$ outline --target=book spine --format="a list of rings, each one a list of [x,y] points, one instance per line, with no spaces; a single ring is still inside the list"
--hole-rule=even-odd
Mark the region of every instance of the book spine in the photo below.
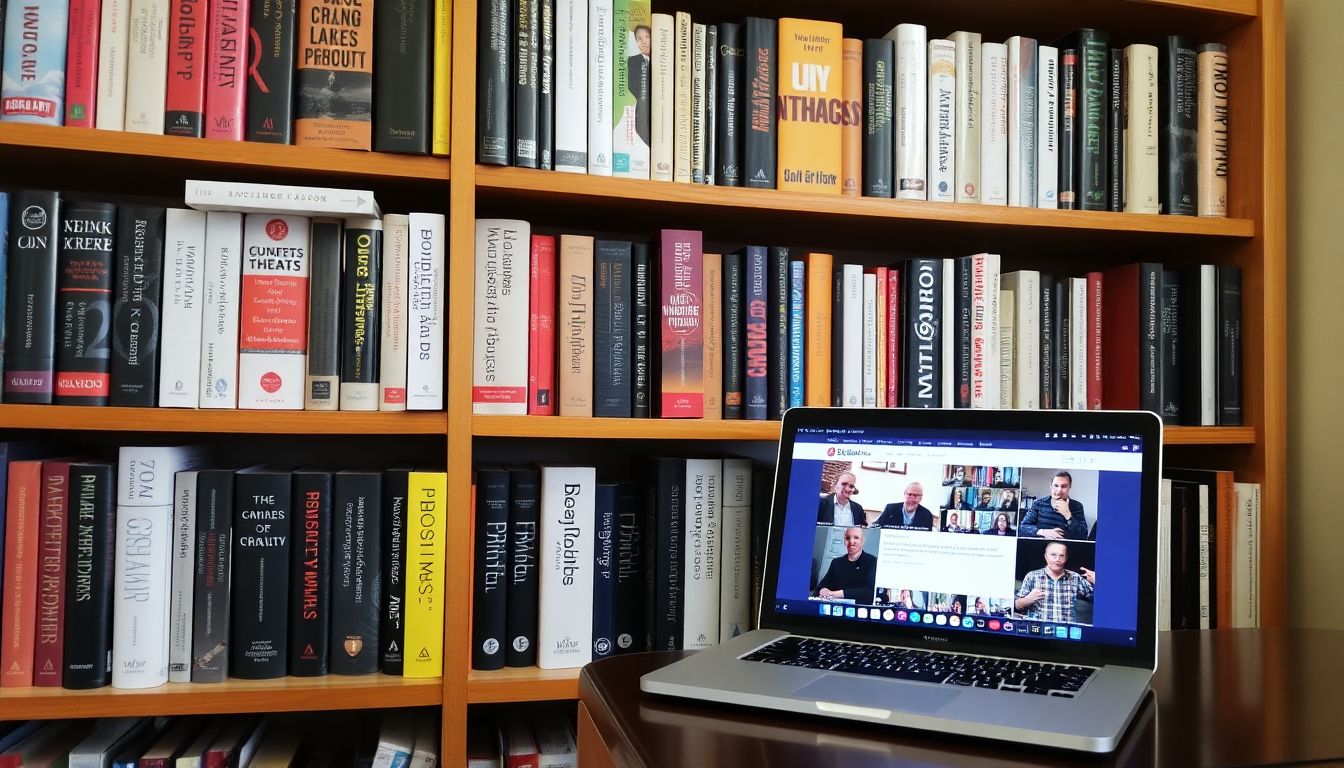
[[[103,687],[110,683],[112,623],[112,589],[115,553],[114,468],[111,463],[71,464],[69,491],[65,609],[65,644],[63,650],[62,688],[85,689]]]
[[[1013,384],[1015,380],[1015,364],[1017,355],[1016,344],[1016,295],[1014,289],[1005,287],[1000,290],[999,298],[1000,314],[1000,331],[999,335],[1000,355],[999,360],[1000,368],[999,381],[1000,399],[997,407],[1004,409],[1013,409]]]
[[[745,91],[745,53],[742,24],[725,22],[718,25],[716,104],[716,133],[715,137],[716,165],[714,172],[715,184],[722,186],[742,186],[741,174],[743,157],[743,99]]]
[[[341,280],[343,232],[341,220],[316,218],[311,221],[309,243],[310,249],[306,373],[304,384],[304,408],[309,410],[337,411],[339,403],[340,375]]]
[[[719,643],[726,642],[750,629],[751,611],[751,582],[749,565],[751,561],[750,522],[752,484],[750,460],[744,459],[723,459],[720,514],[721,544],[720,568],[722,573],[719,601]]]
[[[374,31],[377,35],[374,46],[374,123],[373,150],[412,154],[429,154],[431,146],[431,69],[434,25],[428,20],[434,6],[430,0],[408,0],[401,2],[375,5]]]
[[[677,12],[674,17],[675,33],[672,94],[673,112],[673,148],[672,181],[689,184],[692,180],[693,140],[692,134],[693,110],[693,44],[694,26],[688,12]]]
[[[906,275],[901,279],[904,284],[905,324],[905,361],[902,379],[904,383],[904,405],[908,407],[934,408],[940,406],[941,372],[934,353],[941,345],[940,333],[945,332],[940,326],[942,291],[941,263],[936,259],[914,259],[907,262]]]
[[[6,317],[3,401],[7,403],[51,403],[54,395],[55,305],[58,276],[58,223],[60,219],[60,199],[56,192],[21,190],[11,198],[6,293]]]
[[[378,219],[348,219],[344,231],[342,290],[340,410],[378,410],[378,376],[379,338],[377,332],[382,312],[378,296],[382,266],[382,222]]]
[[[955,132],[958,108],[955,100],[957,75],[957,46],[952,40],[935,40],[928,41],[928,67],[929,75],[928,98],[928,136],[929,140],[928,183],[929,200],[939,202],[956,202],[956,179]]]
[[[746,417],[746,384],[744,377],[746,326],[748,321],[746,313],[748,264],[744,253],[736,253],[723,255],[723,377],[723,419],[742,419]]]
[[[832,321],[830,339],[830,355],[829,368],[831,372],[830,407],[841,407],[845,405],[844,391],[845,313],[845,282],[843,265],[838,265],[831,274],[831,289],[830,300]]]
[[[294,543],[291,548],[290,572],[288,673],[297,676],[319,676],[328,673],[330,649],[327,629],[331,614],[333,476],[327,472],[300,470],[293,474]]]
[[[530,228],[527,222],[517,220],[483,219],[476,223],[476,295],[483,300],[478,303],[474,355],[475,364],[472,400],[474,413],[526,413],[527,350],[520,345],[503,345],[501,340],[523,338],[528,308],[528,294],[519,269],[528,261],[521,257],[530,240]],[[484,300],[492,297],[495,302],[487,313]]]
[[[1126,65],[1125,142],[1125,195],[1124,212],[1157,214],[1161,211],[1158,185],[1159,169],[1159,149],[1158,110],[1152,107],[1158,101],[1158,56],[1156,46],[1136,44],[1125,48]]]
[[[130,0],[104,0],[101,9],[101,29],[99,39],[96,127],[101,130],[124,131],[129,50]]]
[[[886,380],[886,407],[898,407],[901,401],[901,363],[903,359],[901,353],[901,298],[900,269],[893,267],[888,270],[887,291],[887,305],[889,309],[885,320],[888,343],[885,364],[887,369]]]
[[[1196,100],[1198,85],[1196,48],[1188,39],[1177,35],[1166,36],[1159,54],[1158,66],[1159,152],[1159,200],[1162,213],[1178,215],[1197,215],[1197,176],[1198,112]]]
[[[67,564],[70,461],[48,461],[41,463],[41,500],[39,537],[37,551],[37,582],[35,636],[33,666],[33,686],[61,688],[63,673],[63,657],[65,630]]]
[[[842,57],[841,172],[840,188],[843,195],[856,196],[861,195],[863,158],[862,147],[865,125],[862,111],[863,97],[863,40],[845,37],[842,41]]]
[[[561,340],[558,413],[562,416],[590,417],[593,413],[593,395],[594,323],[593,319],[594,295],[594,238],[587,236],[563,235],[561,239],[558,302],[561,306],[560,314],[559,335]],[[501,338],[511,338],[501,334]]]
[[[651,44],[650,73],[650,179],[673,182],[675,173],[676,118],[675,99],[675,67],[676,25],[673,15],[656,13],[651,15],[653,32]]]
[[[409,282],[410,239],[409,216],[402,214],[387,214],[383,220],[384,260],[382,265],[379,359],[379,386],[378,409],[384,411],[406,411],[408,348],[408,327],[407,309]]]
[[[895,91],[894,142],[896,194],[897,199],[926,200],[927,196],[928,56],[927,31],[924,25],[906,23],[898,25],[888,36],[895,40]]]
[[[331,673],[351,675],[371,674],[377,671],[380,658],[378,637],[381,596],[379,565],[381,559],[379,531],[382,527],[381,494],[381,473],[341,471],[335,474],[334,544],[332,605],[330,635],[333,648],[330,665]]]
[[[444,406],[444,379],[446,348],[445,284],[447,277],[445,269],[446,218],[443,214],[413,212],[409,215],[410,247],[408,316],[407,328],[409,336],[406,346],[408,356],[406,406],[408,410],[441,410]]]
[[[616,0],[614,4],[612,122],[613,158],[613,176],[649,179],[650,137],[649,133],[651,12],[649,0]]]
[[[56,355],[55,402],[62,405],[106,405],[110,394],[110,377],[112,302],[112,273],[115,261],[116,225],[116,206],[106,203],[76,203],[65,207],[62,213],[56,303],[58,321]]]
[[[510,667],[536,666],[537,656],[538,585],[539,539],[540,473],[532,468],[520,468],[509,471],[508,501],[507,586],[505,602],[505,664]],[[473,643],[473,653],[483,653],[481,643]],[[481,490],[478,483],[478,509]]]
[[[877,275],[873,272],[865,272],[862,276],[862,320],[863,344],[861,394],[861,406],[867,408],[875,408],[877,404],[877,362],[878,358],[877,341]]]
[[[1218,316],[1217,267],[1209,264],[1199,266],[1198,312],[1193,314],[1199,325],[1198,339],[1200,344],[1197,355],[1187,355],[1187,359],[1196,361],[1195,369],[1198,380],[1195,402],[1198,409],[1198,420],[1191,419],[1192,423],[1202,426],[1217,425],[1217,342],[1219,331]]]
[[[766,299],[768,364],[767,373],[768,419],[779,420],[788,407],[789,397],[790,321],[789,317],[790,289],[790,251],[788,247],[773,246],[768,249]]]
[[[256,212],[305,216],[373,217],[382,216],[372,191],[357,189],[215,181],[188,179],[185,184],[184,201],[186,206],[206,212],[224,211],[246,213]]]
[[[3,571],[3,597],[0,601],[0,613],[4,622],[4,638],[0,645],[0,687],[28,687],[32,685],[40,554],[38,548],[40,541],[41,512],[40,503],[42,482],[40,461],[10,462],[8,469],[5,557],[5,567]]]
[[[1217,272],[1217,369],[1216,380],[1218,409],[1215,422],[1221,426],[1235,426],[1243,424],[1242,402],[1242,275],[1239,267],[1218,267]]]
[[[1038,65],[1036,130],[1037,142],[1037,164],[1036,169],[1037,191],[1036,206],[1042,208],[1058,208],[1059,158],[1059,50],[1051,46],[1039,46],[1037,50],[1037,61]]]
[[[719,601],[721,589],[721,566],[719,546],[722,473],[722,461],[718,459],[686,459],[686,486],[684,570],[685,578],[682,648],[692,650],[714,646],[719,638]]]
[[[692,27],[691,58],[691,117],[690,124],[691,148],[690,179],[692,183],[702,184],[706,181],[705,168],[706,151],[705,130],[706,119],[705,100],[707,92],[705,78],[705,55],[706,25],[693,22]]]
[[[555,35],[557,56],[555,66],[555,146],[554,167],[557,171],[587,173],[587,162],[588,0],[556,0],[556,26]]]
[[[64,83],[68,26],[68,0],[48,0],[48,2],[24,4],[13,1],[8,9],[11,42],[6,46],[3,70],[12,73],[24,72],[22,77],[12,76],[0,85],[0,121],[54,125],[60,125],[64,114]]]
[[[593,563],[592,626],[592,658],[596,660],[613,655],[616,649],[614,604],[617,537],[618,533],[617,512],[618,487],[614,484],[596,484],[594,500],[594,523],[592,531]]]
[[[832,371],[830,357],[830,342],[832,319],[831,283],[832,255],[813,252],[806,256],[805,296],[804,305],[806,312],[806,404],[810,406],[825,406],[830,404],[831,378],[837,374]]]
[[[515,167],[537,168],[537,124],[539,44],[540,6],[538,0],[517,0],[515,8],[510,11],[513,16],[512,73],[513,98],[512,163]]]
[[[236,474],[231,585],[230,654],[230,676],[243,679],[271,679],[285,676],[288,651],[288,580],[292,527],[291,476],[289,472],[246,471]]]
[[[776,117],[777,23],[774,19],[750,17],[745,20],[745,112],[743,184],[748,187],[774,189],[776,185],[777,136]]]
[[[715,185],[716,181],[715,171],[717,167],[717,159],[715,139],[717,135],[717,64],[718,30],[717,25],[711,24],[706,27],[704,52],[705,78],[705,92],[704,101],[705,113],[703,134],[705,145],[705,169],[704,184]]]
[[[723,331],[724,319],[723,254],[703,253],[702,319],[704,330],[703,378],[704,384],[704,419],[722,420],[724,411],[724,336]]]
[[[588,62],[587,128],[588,174],[593,175],[612,176],[612,138],[611,125],[613,6],[612,0],[588,0],[588,39],[589,53]]]
[[[197,476],[195,536],[196,540],[192,643],[191,681],[195,683],[223,682],[228,675],[231,613],[229,609],[232,560],[234,485],[234,472],[227,470],[203,470]]]
[[[510,42],[512,38],[510,20],[511,3],[506,0],[487,0],[478,8],[477,85],[476,125],[477,162],[492,165],[509,165],[512,147],[511,124],[511,98],[513,91],[511,84]],[[571,0],[576,4],[583,4],[586,0]],[[305,2],[303,8],[306,13],[309,4]]]
[[[864,40],[863,106],[864,132],[862,145],[863,159],[862,175],[864,196],[891,198],[894,194],[891,175],[894,170],[894,159],[892,155],[892,128],[895,62],[893,41],[884,38]]]
[[[65,72],[65,105],[64,126],[94,128],[96,123],[97,85],[101,22],[101,0],[70,0]]]
[[[971,407],[982,408],[996,408],[999,401],[999,343],[998,339],[999,307],[999,257],[994,254],[977,254],[971,258],[971,353],[972,365],[971,388]]]
[[[247,33],[250,9],[247,0],[214,0],[208,4],[210,37],[206,52],[208,57],[206,74],[204,134],[206,138],[239,141],[244,139],[244,121],[246,101],[245,68],[248,50]]]
[[[633,370],[632,387],[632,417],[647,418],[652,414],[652,379],[653,343],[650,299],[652,288],[652,277],[648,244],[634,243],[632,250],[633,342],[632,365]]]
[[[1162,301],[1161,284],[1162,269],[1160,264],[1145,263],[1140,265],[1139,280],[1139,346],[1139,408],[1162,414],[1161,319],[1161,305]]]
[[[842,189],[843,155],[845,126],[857,117],[851,104],[843,98],[843,73],[842,26],[836,23],[787,18],[778,22],[778,70],[791,75],[779,81],[777,88],[777,185],[778,189],[840,195]],[[830,109],[818,110],[816,104],[835,105],[835,121],[831,120]]]
[[[310,222],[304,217],[250,214],[245,217],[240,286],[238,354],[238,404],[240,408],[300,410],[304,405],[308,324]]]
[[[644,574],[642,510],[642,487],[636,482],[617,483],[615,528],[613,534],[615,541],[615,552],[613,602],[613,634],[616,653],[627,653],[642,649],[644,629]]]
[[[202,315],[200,349],[200,381],[199,402],[201,408],[236,408],[238,400],[237,374],[239,333],[239,295],[242,255],[242,214],[210,211],[207,216],[202,288]]]
[[[744,338],[743,351],[744,419],[767,419],[769,400],[768,365],[769,310],[768,297],[768,253],[766,248],[761,246],[748,246],[745,252],[744,271]]]
[[[1053,408],[1064,410],[1069,408],[1067,383],[1069,379],[1070,367],[1069,347],[1068,343],[1070,326],[1068,277],[1059,277],[1054,280],[1052,307],[1054,318],[1051,340],[1055,363],[1051,382]]]
[[[805,353],[805,339],[807,316],[807,308],[805,304],[806,280],[806,264],[800,260],[791,260],[789,264],[788,364],[789,380],[789,394],[788,407],[802,407],[805,403],[805,384],[807,375]]]
[[[864,344],[863,267],[857,264],[844,264],[843,269],[843,313],[839,316],[842,320],[841,348],[842,360],[842,404],[846,407],[863,407],[863,386]]]
[[[1107,139],[1108,171],[1108,210],[1115,212],[1123,212],[1124,195],[1124,50],[1120,48],[1112,48],[1110,52],[1110,61],[1108,83],[1108,102],[1109,106]]]
[[[161,302],[165,238],[165,208],[151,206],[122,205],[118,210],[115,282],[112,321],[111,389],[109,401],[111,405],[148,407],[157,405],[160,357]]]
[[[441,86],[451,82],[452,58],[452,8],[449,0],[433,0],[433,32],[432,75],[429,82],[434,86],[432,97],[431,152],[437,156],[447,156],[449,152],[449,136],[451,124],[451,90]]]
[[[250,47],[246,99],[246,140],[270,143],[291,144],[293,139],[294,72],[296,51],[295,28],[295,0],[251,0],[250,19]],[[415,102],[414,72],[404,72],[399,84],[405,84],[398,91],[401,103],[409,105]],[[409,7],[412,2],[378,5],[376,13],[391,15],[389,9]],[[389,29],[397,29],[393,19],[387,19]],[[394,50],[395,40],[388,40],[387,49]],[[428,29],[421,19],[417,19],[419,29]],[[422,61],[421,72],[428,70]],[[379,110],[380,119],[385,114]]]
[[[1039,370],[1039,403],[1041,409],[1054,409],[1059,407],[1056,401],[1054,388],[1058,358],[1058,350],[1056,346],[1057,332],[1056,327],[1057,313],[1055,305],[1054,280],[1050,275],[1041,275],[1039,286]]]
[[[555,415],[555,284],[555,237],[548,235],[531,235],[529,289],[529,343],[527,413],[531,415]]]
[[[1057,178],[1059,209],[1077,209],[1076,166],[1075,153],[1078,122],[1077,113],[1077,50],[1073,48],[1061,49],[1061,67],[1059,161]]]
[[[163,135],[166,100],[167,26],[173,0],[132,0],[129,32],[129,58],[127,70],[127,87],[124,124],[126,131],[158,135]]]
[[[564,467],[542,466],[541,471],[540,551],[546,554],[539,570],[538,666],[543,669],[572,668],[582,666],[592,659],[592,629],[594,582],[595,470],[590,467]]]
[[[1040,407],[1040,380],[1041,370],[1038,358],[1041,352],[1040,329],[1041,314],[1039,307],[1041,301],[1040,278],[1039,272],[1023,270],[1009,274],[1004,282],[1014,293],[1015,309],[1014,325],[1017,333],[1012,402],[1014,408],[1025,408],[1036,409]]]
[[[408,500],[409,488],[409,469],[390,469],[384,472],[382,506],[383,512],[381,577],[382,601],[380,608],[379,651],[379,668],[385,675],[402,676],[404,671],[406,640],[406,601],[413,592],[408,593],[407,586],[409,575],[407,553],[412,540],[409,535],[413,519]]]
[[[683,558],[686,547],[684,526],[687,492],[686,486],[686,459],[656,459],[653,465],[653,480],[648,487],[648,503],[650,525],[645,528],[652,550],[645,560],[653,569],[648,582],[653,589],[647,596],[646,610],[649,644],[652,650],[679,650],[683,643],[684,587],[685,574]]]
[[[1197,165],[1198,184],[1197,193],[1199,215],[1209,217],[1227,217],[1227,185],[1229,166],[1229,92],[1228,55],[1226,46],[1216,43],[1201,45],[1197,57],[1198,93],[1197,101],[1199,113],[1197,122],[1198,140]]]
[[[372,145],[372,124],[369,117],[372,112],[374,29],[374,13],[331,13],[321,0],[300,0],[300,46],[295,78],[299,95],[295,112],[294,143],[300,145],[321,146],[368,151]]]
[[[981,134],[980,157],[981,178],[979,190],[981,204],[1006,205],[1008,180],[1008,66],[1006,45],[997,43],[982,44]]]
[[[954,149],[956,164],[955,178],[956,202],[980,203],[982,124],[982,89],[983,81],[982,38],[980,33],[959,31],[950,36],[957,46],[955,67],[956,75],[956,119]]]
[[[663,230],[660,255],[661,277],[661,398],[660,415],[665,418],[701,418],[703,414],[703,328],[700,320],[702,279],[702,232],[687,230]]]
[[[208,39],[209,3],[205,0],[172,0],[170,18],[165,102],[164,131],[165,135],[204,137],[205,115],[206,52]]]
[[[1181,390],[1179,376],[1182,357],[1180,310],[1181,279],[1177,270],[1162,270],[1159,301],[1160,327],[1160,358],[1161,372],[1160,415],[1164,424],[1177,425],[1181,423]]]
[[[1088,291],[1086,278],[1069,278],[1069,327],[1070,331],[1068,341],[1070,362],[1068,388],[1069,408],[1076,410],[1088,410],[1086,389],[1089,372],[1089,366],[1087,342],[1087,325],[1088,321],[1087,302]]]
[[[1108,110],[1107,95],[1109,45],[1107,33],[1092,29],[1079,30],[1077,53],[1078,58],[1075,144],[1078,208],[1084,210],[1106,210],[1108,206],[1107,172],[1109,163],[1106,148]]]
[[[627,242],[598,240],[595,247],[596,290],[594,296],[594,365],[605,374],[594,377],[593,415],[601,417],[632,417],[630,377],[630,291],[631,245]]]
[[[191,682],[194,579],[196,560],[196,518],[198,471],[191,470],[176,473],[172,515],[172,560],[169,625],[170,633],[168,682]]]
[[[410,678],[442,678],[444,666],[443,640],[444,634],[446,575],[444,570],[447,529],[447,475],[441,472],[411,472],[408,479],[408,505],[411,515],[408,521],[408,541],[406,558],[408,585],[405,609],[405,651],[404,676]]]
[[[954,265],[950,281],[948,273],[944,270],[944,288],[950,287],[951,302],[945,289],[942,318],[943,324],[943,382],[942,393],[945,405],[960,408],[970,408],[972,403],[972,320],[973,257],[967,256],[951,260]],[[948,377],[946,364],[950,358],[952,362],[952,375]]]
[[[555,62],[556,58],[555,39],[555,0],[538,0],[540,7],[538,78],[537,122],[537,156],[538,168],[545,170],[555,170]]]

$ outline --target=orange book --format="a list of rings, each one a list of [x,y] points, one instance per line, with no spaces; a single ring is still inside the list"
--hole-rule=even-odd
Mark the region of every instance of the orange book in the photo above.
[[[593,364],[594,237],[567,234],[560,237],[557,303],[559,347],[557,359],[558,411],[559,416],[589,417],[593,415]]]
[[[295,115],[294,143],[299,145],[322,146],[368,151],[372,144],[372,119],[374,3],[357,0],[300,0],[297,13],[298,49],[295,83]],[[422,19],[421,24],[435,24],[434,19]]]
[[[843,99],[842,27],[839,23],[784,18],[779,20],[778,45],[779,53],[777,103],[778,140],[778,189],[833,194],[841,194],[842,128],[851,111]]]
[[[805,401],[808,406],[828,407],[831,401],[831,325],[833,256],[825,253],[809,253],[806,257],[806,295],[804,304],[806,311],[805,347],[806,353],[805,371],[806,375]]]
[[[841,193],[846,196],[859,196],[862,184],[862,140],[864,129],[862,118],[863,76],[863,40],[845,37],[842,42],[843,75],[842,80],[842,90],[844,106],[842,129],[842,158]]]
[[[0,604],[0,616],[4,616],[3,639],[0,643],[0,687],[27,687],[32,686],[39,555],[38,551],[41,507],[41,460],[26,460],[9,462],[5,541],[5,562],[3,600]]]
[[[1214,605],[1217,629],[1234,627],[1233,620],[1232,588],[1233,574],[1234,544],[1238,511],[1235,486],[1235,477],[1233,471],[1218,471],[1214,492],[1216,499],[1217,519],[1212,521],[1215,541]]]
[[[704,408],[703,418],[709,420],[721,420],[723,415],[723,329],[723,271],[721,254],[705,253],[702,260],[703,278],[702,306],[704,327],[703,366]]]

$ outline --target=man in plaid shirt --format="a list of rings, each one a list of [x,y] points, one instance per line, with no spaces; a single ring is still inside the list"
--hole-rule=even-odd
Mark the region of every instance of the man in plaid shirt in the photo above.
[[[1018,613],[1030,619],[1063,623],[1072,623],[1075,601],[1079,598],[1093,600],[1095,580],[1095,572],[1081,567],[1080,572],[1068,571],[1064,567],[1067,562],[1067,547],[1064,543],[1052,542],[1046,546],[1045,553],[1046,567],[1028,572],[1024,578],[1016,595],[1015,608]]]

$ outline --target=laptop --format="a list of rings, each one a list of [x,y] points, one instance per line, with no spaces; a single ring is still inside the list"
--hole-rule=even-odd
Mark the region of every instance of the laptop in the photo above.
[[[760,628],[643,676],[644,692],[1093,752],[1113,751],[1142,702],[1156,665],[1158,503],[1161,460],[1161,422],[1149,412],[793,408],[784,414],[761,591]]]

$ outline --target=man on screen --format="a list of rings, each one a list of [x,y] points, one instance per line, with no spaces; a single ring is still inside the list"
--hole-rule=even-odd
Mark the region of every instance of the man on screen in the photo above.
[[[851,527],[844,532],[845,553],[833,559],[818,585],[816,596],[829,600],[838,599],[852,600],[860,604],[871,604],[874,600],[877,560],[875,556],[863,551],[865,533],[863,528]]]
[[[1064,470],[1058,470],[1052,480],[1050,497],[1035,499],[1019,526],[1019,535],[1025,537],[1040,537],[1052,539],[1070,539],[1083,540],[1087,538],[1089,529],[1082,504],[1069,496],[1072,483],[1071,474]]]
[[[844,526],[865,525],[864,511],[858,503],[852,500],[851,496],[857,493],[856,476],[848,471],[838,476],[832,485],[832,493],[822,497],[819,503],[818,524]]]
[[[1014,607],[1018,613],[1030,619],[1062,623],[1073,623],[1075,601],[1080,598],[1091,601],[1094,595],[1095,572],[1081,567],[1078,572],[1065,570],[1068,556],[1067,545],[1061,542],[1052,542],[1046,546],[1044,556],[1046,567],[1026,573],[1017,592]]]
[[[889,527],[899,527],[923,530],[932,530],[934,522],[932,512],[921,504],[924,493],[922,483],[912,482],[906,486],[904,493],[904,503],[888,503],[878,521],[878,526]]]

